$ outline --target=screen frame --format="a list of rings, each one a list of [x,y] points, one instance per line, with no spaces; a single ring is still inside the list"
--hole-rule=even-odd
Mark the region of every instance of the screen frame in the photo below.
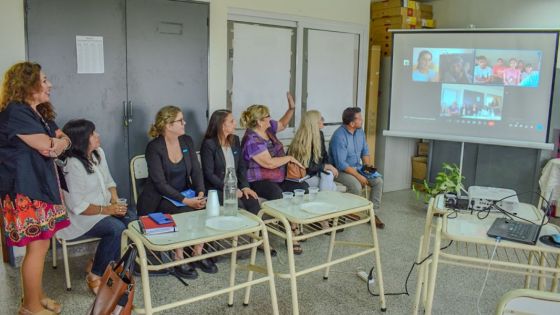
[[[383,136],[389,136],[421,139],[440,140],[474,143],[521,147],[548,150],[553,150],[554,144],[548,142],[551,128],[552,111],[556,71],[552,70],[552,79],[550,83],[550,92],[548,108],[548,117],[546,131],[546,142],[540,143],[536,142],[508,140],[500,138],[481,138],[469,136],[441,135],[427,132],[423,133],[419,132],[399,131],[395,131],[390,129],[391,120],[392,98],[393,74],[395,46],[391,53],[389,91],[389,100],[387,129],[383,130]],[[560,30],[556,29],[388,29],[391,34],[391,39],[394,44],[395,34],[412,33],[448,33],[446,34],[459,33],[463,34],[470,33],[493,33],[497,34],[510,33],[528,34],[535,33],[554,34],[556,39],[553,64],[554,64],[553,70],[557,68]]]

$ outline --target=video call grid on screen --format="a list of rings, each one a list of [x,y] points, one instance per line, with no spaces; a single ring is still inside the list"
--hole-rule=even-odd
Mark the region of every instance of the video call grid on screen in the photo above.
[[[442,133],[459,136],[501,139],[542,143],[546,141],[557,47],[558,32],[472,32],[394,32],[391,90],[390,131],[430,133]]]

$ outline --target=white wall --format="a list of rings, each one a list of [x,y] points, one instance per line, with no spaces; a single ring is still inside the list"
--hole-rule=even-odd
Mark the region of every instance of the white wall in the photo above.
[[[465,28],[472,24],[479,28],[560,28],[560,20],[557,13],[560,12],[560,1],[556,0],[442,0],[435,0],[428,3],[433,5],[434,18],[437,20],[438,28]]]
[[[19,61],[25,60],[25,46],[24,23],[24,19],[23,0],[2,0],[0,3],[0,59],[0,75],[3,76],[4,72],[13,64]]]

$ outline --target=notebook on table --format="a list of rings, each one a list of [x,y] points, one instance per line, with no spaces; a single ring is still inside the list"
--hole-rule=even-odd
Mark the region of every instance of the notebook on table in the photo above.
[[[488,236],[496,238],[500,237],[502,239],[526,244],[535,245],[539,236],[540,232],[545,220],[548,215],[550,207],[547,207],[540,224],[536,224],[527,222],[516,221],[508,218],[497,218],[487,232]]]
[[[139,225],[142,233],[146,235],[151,235],[167,233],[175,232],[177,231],[177,227],[175,222],[170,214],[163,214],[159,213],[164,219],[165,217],[165,222],[160,224],[149,215],[139,217]]]

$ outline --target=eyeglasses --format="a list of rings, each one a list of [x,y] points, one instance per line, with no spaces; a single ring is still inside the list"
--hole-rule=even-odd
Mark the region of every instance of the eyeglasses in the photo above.
[[[267,115],[262,118],[263,119],[270,118],[270,115]]]
[[[186,123],[184,119],[179,119],[172,121],[171,124],[177,123],[178,122],[182,124],[183,125],[187,124]]]

